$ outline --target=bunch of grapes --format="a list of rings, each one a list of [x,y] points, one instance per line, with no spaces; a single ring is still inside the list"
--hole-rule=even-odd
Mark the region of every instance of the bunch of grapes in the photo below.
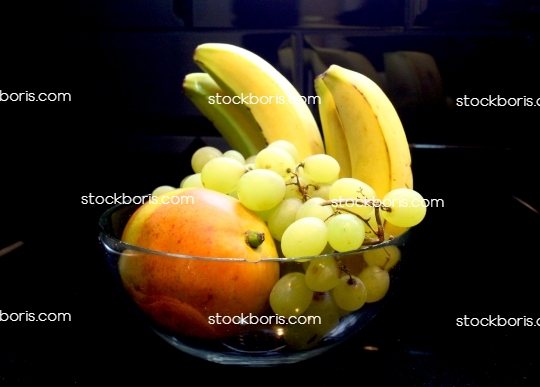
[[[378,301],[386,295],[390,284],[389,270],[400,260],[400,250],[392,245],[378,248],[378,244],[421,222],[427,212],[424,200],[417,191],[403,188],[390,191],[380,200],[368,184],[353,178],[339,178],[340,166],[333,157],[323,154],[312,155],[301,161],[294,145],[286,141],[275,141],[255,155],[245,159],[239,152],[232,150],[224,152],[209,146],[198,149],[192,156],[193,173],[182,180],[180,188],[197,187],[210,189],[235,197],[247,208],[255,212],[266,222],[283,258],[291,258],[281,264],[281,276],[271,292],[269,302],[274,313],[282,317],[319,316],[319,323],[308,326],[289,326],[284,337],[291,347],[300,349],[314,344],[337,325],[339,319],[348,313],[359,310],[364,304]],[[374,246],[366,251],[337,257],[329,254],[354,251],[367,246]],[[173,187],[158,187],[153,194],[163,193]]]
[[[291,348],[304,349],[313,346],[338,325],[339,319],[350,313],[357,311],[367,304],[379,301],[387,294],[390,284],[389,270],[395,266],[401,257],[401,252],[395,245],[375,247],[362,253],[336,256],[323,256],[300,262],[296,260],[282,264],[282,272],[270,295],[270,305],[275,314],[288,318],[293,317],[298,318],[302,317],[309,323],[301,328],[290,324],[284,334],[284,339]],[[312,316],[317,317],[317,320],[307,320]]]
[[[374,190],[368,184],[353,178],[339,178],[340,166],[334,158],[325,154],[317,154],[300,161],[295,146],[288,141],[276,141],[247,160],[237,151],[231,150],[224,153],[215,148],[207,146],[196,151],[192,157],[193,174],[181,181],[181,187],[204,187],[235,197],[246,207],[258,213],[267,223],[273,238],[279,242],[284,258],[317,256],[324,253],[356,250],[363,245],[381,242],[389,237],[384,234],[384,221],[395,228],[408,228],[416,225],[425,217],[426,209],[422,196],[412,189],[396,189],[389,192],[381,199],[377,198]]]

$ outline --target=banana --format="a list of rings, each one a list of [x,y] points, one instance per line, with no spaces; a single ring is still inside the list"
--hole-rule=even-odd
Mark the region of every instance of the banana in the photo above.
[[[260,128],[249,110],[243,104],[225,103],[217,103],[217,98],[221,97],[228,96],[208,74],[204,73],[190,73],[184,78],[183,85],[183,92],[205,117],[209,119],[231,147],[239,152],[246,158],[256,154],[267,146],[267,143]]]
[[[367,77],[357,72],[346,69],[336,65],[331,65],[327,71],[319,76],[328,88],[334,100],[348,146],[351,160],[352,177],[363,181],[372,187],[379,198],[384,197],[386,193],[393,189],[403,187],[412,188],[412,176],[410,152],[407,139],[401,122],[397,113],[391,102],[379,86]]]
[[[301,159],[314,154],[324,153],[324,146],[319,128],[311,111],[294,86],[274,67],[256,54],[235,45],[216,43],[206,43],[198,46],[194,53],[194,61],[202,70],[211,75],[214,80],[228,93],[235,96],[245,103],[260,127],[268,143],[278,140],[287,140],[295,145]]]
[[[314,83],[315,91],[320,98],[319,111],[321,124],[326,153],[336,159],[340,166],[340,177],[352,177],[351,162],[347,141],[340,118],[337,111],[332,95],[320,76],[316,77]]]

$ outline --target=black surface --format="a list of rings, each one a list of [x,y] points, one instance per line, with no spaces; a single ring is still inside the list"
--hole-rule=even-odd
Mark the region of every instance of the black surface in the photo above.
[[[404,262],[401,288],[380,315],[354,339],[317,358],[294,365],[263,369],[252,369],[215,365],[179,352],[135,320],[118,295],[97,243],[97,219],[106,206],[81,205],[81,195],[140,194],[162,184],[176,185],[189,171],[189,153],[206,142],[197,136],[217,134],[204,120],[135,110],[131,104],[139,98],[128,93],[136,87],[127,81],[135,80],[147,86],[153,84],[136,70],[120,68],[97,38],[85,1],[22,5],[2,8],[0,90],[72,92],[74,100],[67,104],[0,103],[0,207],[0,248],[22,240],[25,245],[0,258],[0,311],[12,313],[69,312],[71,322],[0,322],[0,386],[93,386],[107,383],[125,385],[149,382],[153,385],[186,384],[193,380],[251,385],[263,382],[286,384],[418,386],[537,386],[539,382],[538,327],[456,327],[456,319],[463,317],[539,318],[537,282],[539,216],[514,199],[514,195],[540,208],[537,186],[538,164],[536,144],[531,140],[538,108],[506,109],[463,108],[448,115],[431,114],[407,121],[415,142],[451,143],[449,148],[413,149],[414,186],[427,198],[444,199],[444,208],[433,208],[415,232],[410,254]],[[484,60],[494,65],[493,78],[503,76],[505,96],[537,96],[538,39],[534,33],[504,40],[501,62],[515,64],[507,74],[494,50],[499,35],[487,38],[488,45],[468,37],[466,31],[451,38],[440,67],[460,82],[446,85],[455,95],[502,92],[488,72],[482,72],[482,82],[476,82],[475,74],[452,73],[456,65],[464,73],[472,66],[480,74]],[[445,8],[431,10],[420,24],[447,24],[452,15]],[[403,35],[392,49],[418,48],[414,35]],[[527,51],[517,63],[503,49],[514,46]],[[469,64],[458,54],[466,48],[482,60]],[[429,47],[437,48],[441,40],[429,34]],[[105,29],[108,39],[119,30],[109,24]],[[104,82],[126,72],[130,75],[111,84]],[[68,10],[90,17],[80,19],[68,17]],[[379,48],[375,38],[359,42]],[[135,34],[129,44],[142,38]],[[494,60],[485,59],[488,51]],[[127,56],[125,63],[136,62]],[[127,102],[117,96],[131,97]]]

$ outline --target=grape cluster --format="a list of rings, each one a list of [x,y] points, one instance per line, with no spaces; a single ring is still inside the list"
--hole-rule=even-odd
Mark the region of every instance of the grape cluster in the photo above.
[[[301,262],[295,259],[281,265],[281,276],[275,285],[270,295],[270,304],[274,313],[287,318],[294,317],[299,319],[303,317],[308,323],[301,326],[288,325],[284,333],[284,340],[292,349],[306,349],[315,345],[337,326],[341,318],[350,313],[357,311],[365,305],[381,300],[389,290],[390,282],[389,270],[393,268],[400,259],[401,253],[397,246],[390,245],[348,255],[332,256],[324,256]],[[314,321],[307,320],[310,316],[317,317]]]
[[[283,256],[287,258],[316,256],[324,253],[356,250],[363,245],[385,240],[383,221],[397,228],[409,228],[419,223],[425,215],[426,209],[421,194],[411,189],[395,189],[386,194],[382,199],[378,199],[374,190],[368,184],[353,178],[339,178],[340,166],[333,157],[323,154],[312,155],[303,160],[298,160],[298,153],[294,145],[286,141],[276,141],[247,160],[237,151],[231,150],[224,153],[215,148],[207,146],[196,151],[192,158],[193,174],[183,180],[180,187],[203,187],[236,197],[245,207],[258,213],[267,223],[273,238],[279,243]]]
[[[386,295],[390,284],[389,270],[400,260],[400,249],[392,245],[377,247],[379,243],[421,222],[425,215],[426,209],[422,196],[412,189],[396,189],[389,192],[380,200],[368,184],[353,178],[339,178],[340,166],[333,157],[323,154],[312,155],[300,161],[295,146],[288,141],[275,141],[255,155],[245,159],[239,152],[232,150],[224,152],[209,146],[198,149],[193,155],[191,160],[194,173],[184,178],[180,184],[181,188],[198,187],[210,189],[235,197],[247,208],[255,212],[265,221],[282,257],[291,259],[281,264],[281,275],[270,295],[269,303],[274,313],[283,317],[320,316],[318,324],[307,326],[288,326],[284,338],[291,347],[298,349],[313,345],[338,324],[340,318],[361,308],[364,304],[378,301]],[[328,254],[354,251],[369,245],[374,247],[363,252],[336,257]],[[158,187],[153,194],[163,193],[173,187]]]

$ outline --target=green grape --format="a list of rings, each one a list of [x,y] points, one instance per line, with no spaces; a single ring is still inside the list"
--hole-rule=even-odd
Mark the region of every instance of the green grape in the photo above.
[[[257,155],[251,155],[253,156],[249,156],[245,161],[246,166],[248,164],[253,164],[254,166]]]
[[[296,214],[303,204],[301,200],[294,198],[286,198],[272,210],[267,219],[268,228],[271,234],[276,240],[280,241],[284,232],[296,219]]]
[[[426,204],[423,198],[418,192],[411,189],[403,188],[399,188],[388,192],[382,200],[382,204],[390,207],[390,211],[380,211],[383,218],[390,223],[399,227],[413,227],[422,221],[426,214]]]
[[[152,196],[156,196],[156,197],[164,193],[166,193],[175,190],[176,188],[171,186],[165,185],[164,186],[160,186],[154,189],[152,193]]]
[[[300,190],[298,185],[299,184],[303,187],[307,185],[307,183],[304,179],[300,178],[298,178],[298,183],[297,185],[297,177],[292,177],[294,178],[287,179],[286,182],[286,187],[285,198],[296,198],[302,200],[303,200],[303,196]]]
[[[237,194],[239,199],[245,207],[254,211],[263,211],[271,209],[279,204],[284,198],[286,188],[284,179],[277,173],[273,171],[264,169],[256,169],[247,172],[242,176],[238,182],[237,189]]]
[[[307,217],[315,217],[320,219],[325,222],[334,212],[331,206],[320,206],[321,203],[325,202],[325,200],[321,198],[311,198],[306,201],[301,207],[296,214],[296,220]]]
[[[339,309],[329,292],[318,292],[313,294],[313,298],[309,306],[302,315],[307,317],[307,324],[302,325],[307,329],[319,335],[324,336],[338,325],[340,317],[339,313]]]
[[[307,217],[295,221],[284,232],[281,239],[281,248],[284,256],[288,258],[299,257],[306,257],[319,255],[324,249],[327,243],[327,228],[325,224],[321,219],[313,217]]]
[[[308,326],[300,324],[289,324],[283,331],[283,339],[287,345],[289,347],[294,350],[303,351],[314,347],[322,340],[323,336],[317,333],[312,330]]]
[[[346,274],[341,277],[339,282],[332,290],[332,295],[337,305],[342,309],[346,311],[354,311],[360,309],[365,303],[367,299],[367,290],[363,282],[356,276]]]
[[[339,179],[340,168],[339,163],[331,156],[324,154],[315,154],[317,155],[312,155],[303,160],[303,168],[305,173],[312,181],[320,183],[331,183]]]
[[[341,270],[335,258],[331,257],[324,257],[311,260],[305,274],[306,285],[312,290],[318,292],[325,292],[331,290],[339,281],[341,273]]]
[[[203,183],[202,185],[201,175],[200,173],[196,173],[188,176],[183,179],[180,185],[180,188],[204,188]]]
[[[277,314],[284,317],[299,316],[307,309],[313,297],[313,292],[309,289],[305,283],[304,274],[297,272],[293,272],[287,274],[279,279],[274,286],[270,294],[269,299],[270,305],[273,311]]]
[[[222,152],[218,149],[214,147],[208,146],[200,148],[192,155],[191,162],[192,168],[195,173],[200,173],[207,162],[215,158],[222,156]]]
[[[368,266],[358,276],[365,286],[367,290],[367,297],[366,302],[370,303],[375,302],[381,300],[385,296],[388,291],[390,283],[390,279],[388,271],[382,269],[378,266]]]
[[[322,255],[327,254],[331,254],[335,253],[335,250],[328,242],[323,250],[320,254]]]
[[[277,206],[268,210],[260,211],[255,211],[258,216],[265,222],[267,223],[270,215],[272,212]]]
[[[336,251],[341,252],[355,250],[361,247],[364,241],[365,235],[365,229],[364,222],[354,215],[349,213],[342,213],[331,218],[327,221],[328,235],[328,241],[330,244]]]
[[[290,171],[294,171],[295,167],[295,163],[293,157],[285,150],[275,147],[267,147],[259,152],[255,161],[255,167],[258,169],[264,169],[271,170],[279,174],[285,180],[289,179],[290,175]]]
[[[299,163],[299,158],[298,151],[294,144],[288,141],[284,140],[276,140],[269,144],[268,147],[274,147],[279,148],[286,151],[287,152],[291,155],[294,161],[295,165]]]
[[[329,194],[331,186],[330,184],[318,184],[314,186],[312,185],[311,184],[308,188],[308,194],[311,198],[315,197],[319,197],[325,199],[323,200],[328,200],[329,198]]]
[[[305,172],[303,168],[299,168],[297,174],[299,178],[303,179],[304,183],[305,183],[304,185],[310,184],[315,185],[318,183],[314,181],[309,178]]]
[[[222,156],[234,159],[244,164],[246,163],[246,161],[243,155],[239,152],[235,150],[229,150],[225,152],[224,152]]]
[[[364,252],[364,259],[366,263],[370,266],[377,266],[387,271],[394,267],[397,264],[401,257],[401,253],[398,247],[393,245],[391,245],[369,250]]]
[[[204,166],[201,172],[201,180],[204,187],[216,191],[226,194],[235,190],[236,190],[238,182],[245,172],[244,165],[237,160],[232,158],[220,157],[211,160]]]
[[[359,180],[352,178],[341,178],[333,183],[330,189],[329,196],[329,200],[334,200],[334,203],[343,199],[351,199],[344,204],[343,207],[358,214],[365,219],[370,218],[374,213],[373,207],[369,206],[364,206],[363,204],[354,202],[358,199],[374,200],[376,197],[375,191],[367,184]]]

